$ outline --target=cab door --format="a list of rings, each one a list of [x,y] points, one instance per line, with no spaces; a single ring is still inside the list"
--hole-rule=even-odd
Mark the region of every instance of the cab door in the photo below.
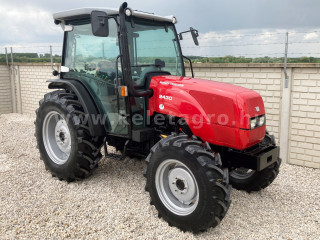
[[[121,78],[121,66],[119,63],[119,69],[116,69],[116,59],[120,52],[119,50],[117,24],[114,18],[108,18],[109,29],[109,33],[108,37],[98,37],[93,35],[90,20],[72,21],[68,23],[73,26],[73,30],[66,33],[64,56],[62,65],[69,68],[69,72],[63,74],[62,78],[75,78],[83,82],[89,89],[102,114],[96,117],[96,121],[103,121],[107,132],[119,135],[128,135],[128,124],[126,120],[126,98],[118,98],[116,86],[116,76],[118,70],[118,78]]]

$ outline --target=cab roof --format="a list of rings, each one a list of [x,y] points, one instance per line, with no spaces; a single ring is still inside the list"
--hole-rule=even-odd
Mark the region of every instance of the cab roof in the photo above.
[[[86,17],[90,17],[91,12],[95,10],[96,11],[103,11],[107,13],[107,15],[115,15],[119,14],[119,10],[118,9],[110,8],[100,8],[88,7],[86,8],[81,8],[55,13],[53,14],[53,18],[58,21],[64,21],[74,19],[82,18]],[[147,13],[136,10],[131,10],[133,9],[129,8],[131,11],[133,16],[144,19],[166,22],[173,22],[173,18],[176,18],[173,16],[161,16],[155,15],[151,13]]]

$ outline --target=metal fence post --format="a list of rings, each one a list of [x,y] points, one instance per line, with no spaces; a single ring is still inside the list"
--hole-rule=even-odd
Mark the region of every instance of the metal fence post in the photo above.
[[[7,48],[8,47],[5,47],[6,61],[7,66],[9,67],[8,57]]]
[[[15,66],[14,69],[16,74],[15,77],[16,83],[15,81],[16,86],[16,90],[17,110],[18,113],[22,114],[22,105],[21,92],[20,75],[20,70],[19,65]]]
[[[284,63],[284,67],[285,81],[285,88],[288,88],[289,80],[289,78],[287,72],[287,63],[288,47],[288,34],[289,36],[288,32],[286,32],[285,45]]]
[[[13,113],[16,113],[17,111],[16,101],[16,97],[15,80],[15,73],[14,69],[13,52],[12,47],[10,47],[11,53],[11,63],[10,72],[11,88],[12,103],[13,109]]]
[[[13,51],[12,47],[10,47],[11,53],[11,66],[13,66]]]
[[[53,60],[52,51],[52,47],[50,44],[50,56],[51,66],[54,71],[55,69],[53,67]]]
[[[289,74],[291,77],[292,73],[292,68],[287,69],[287,65],[288,45],[288,32],[286,32],[285,44],[284,67],[284,73],[285,81],[283,85],[282,86],[281,93],[282,99],[281,97],[281,102],[280,125],[280,156],[284,162],[290,162],[289,154],[290,144],[289,146],[290,138],[290,127],[291,107],[291,103],[292,85],[292,81],[289,82]]]

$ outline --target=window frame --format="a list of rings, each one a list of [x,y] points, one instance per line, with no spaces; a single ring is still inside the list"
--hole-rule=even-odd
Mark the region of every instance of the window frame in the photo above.
[[[181,64],[181,77],[185,77],[185,73],[184,60],[182,51],[179,38],[178,35],[175,25],[175,24],[167,22],[154,21],[154,20],[140,18],[132,16],[128,17],[126,17],[126,26],[129,21],[129,23],[133,22],[134,25],[135,23],[135,21],[140,21],[148,23],[150,23],[151,26],[153,24],[151,23],[156,23],[163,24],[164,29],[166,24],[172,26],[172,30],[173,30],[177,45],[177,51],[179,52],[179,56]],[[132,69],[131,64],[131,59],[129,63],[130,69]],[[129,47],[129,41],[127,44],[128,44]],[[128,28],[127,31],[128,33]],[[128,39],[128,34],[127,37]]]

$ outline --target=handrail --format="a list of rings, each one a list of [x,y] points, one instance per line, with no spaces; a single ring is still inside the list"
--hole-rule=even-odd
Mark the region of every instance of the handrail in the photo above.
[[[188,60],[190,64],[191,74],[192,74],[192,78],[194,78],[194,74],[192,64],[191,59],[185,56],[181,56],[184,58]]]

